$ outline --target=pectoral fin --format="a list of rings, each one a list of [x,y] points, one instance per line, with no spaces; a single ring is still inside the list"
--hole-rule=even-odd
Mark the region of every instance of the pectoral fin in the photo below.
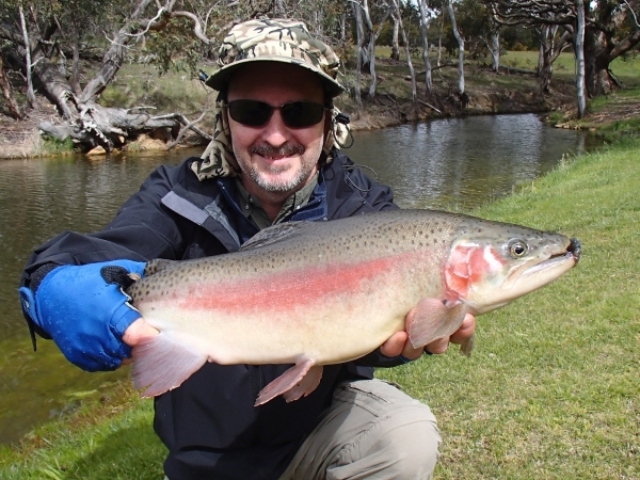
[[[295,401],[303,396],[307,396],[316,389],[321,379],[323,370],[322,366],[315,365],[313,359],[305,358],[289,369],[266,386],[260,391],[256,400],[255,406],[263,405],[279,395],[283,395],[287,402]]]
[[[196,371],[202,367],[207,361],[207,356],[198,352],[163,332],[147,339],[132,349],[133,366],[132,367],[134,388],[142,390],[143,397],[151,397],[160,395],[179,386]]]
[[[416,348],[423,347],[437,339],[448,337],[459,329],[462,324],[466,314],[466,305],[461,303],[453,306],[446,306],[441,300],[430,298],[421,300],[409,313],[408,318],[409,325],[408,330],[409,338],[413,347]]]

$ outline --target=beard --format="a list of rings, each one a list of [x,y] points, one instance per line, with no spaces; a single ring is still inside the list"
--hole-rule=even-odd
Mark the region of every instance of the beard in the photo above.
[[[265,170],[261,171],[252,164],[251,164],[246,172],[258,186],[268,192],[281,193],[291,192],[297,189],[300,185],[304,183],[315,167],[317,162],[306,162],[304,157],[305,149],[302,145],[287,143],[279,147],[274,147],[268,144],[259,144],[252,146],[249,150],[249,154],[256,154],[266,158],[281,157],[299,156],[302,160],[299,170],[292,178],[277,179],[280,174],[299,167],[296,165],[274,165],[267,168],[266,172],[268,176],[264,176]]]

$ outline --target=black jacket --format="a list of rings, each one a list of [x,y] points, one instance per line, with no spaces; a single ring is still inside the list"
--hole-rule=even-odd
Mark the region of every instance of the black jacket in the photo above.
[[[321,384],[310,396],[288,404],[281,397],[257,408],[253,405],[259,390],[286,370],[288,365],[245,365],[223,366],[208,363],[178,388],[155,399],[155,430],[169,450],[164,471],[171,480],[220,479],[277,479],[289,462],[306,434],[316,425],[320,414],[329,404],[336,384],[347,379],[372,378],[373,366],[392,366],[401,362],[397,359],[390,359],[375,352],[356,362],[325,367]],[[80,264],[124,258],[145,261],[153,258],[188,259],[233,252],[258,231],[240,211],[233,181],[225,179],[198,180],[189,167],[200,159],[190,158],[177,167],[160,167],[149,176],[139,191],[126,202],[113,221],[102,231],[88,235],[66,232],[42,245],[32,255],[23,274],[22,285],[30,285],[32,273],[47,264]],[[328,220],[395,207],[390,188],[372,182],[344,155],[337,153],[333,162],[321,169],[317,186],[308,204],[286,220]],[[37,329],[27,316],[31,329],[46,337],[47,333]]]

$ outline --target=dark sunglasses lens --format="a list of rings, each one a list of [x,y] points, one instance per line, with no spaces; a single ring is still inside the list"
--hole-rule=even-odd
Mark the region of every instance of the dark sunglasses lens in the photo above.
[[[254,100],[235,100],[228,103],[229,114],[233,120],[244,125],[251,126],[261,126],[267,123],[273,111],[272,107],[266,103]]]
[[[281,112],[284,123],[291,128],[303,128],[318,124],[323,119],[324,108],[321,104],[312,102],[293,102],[285,104],[281,108]]]
[[[274,109],[279,108],[285,125],[290,128],[305,128],[317,124],[322,120],[324,111],[323,105],[319,103],[302,101],[286,103],[280,107],[273,107],[264,102],[253,100],[234,100],[228,103],[228,109],[230,117],[235,121],[244,125],[254,127],[259,127],[264,125],[269,121]]]

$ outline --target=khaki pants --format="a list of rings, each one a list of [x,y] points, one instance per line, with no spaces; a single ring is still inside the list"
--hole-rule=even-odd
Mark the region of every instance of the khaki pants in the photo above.
[[[398,480],[431,479],[438,457],[438,448],[441,442],[435,419],[429,407],[410,397],[391,384],[377,380],[346,382],[335,391],[332,405],[324,415],[320,423],[303,443],[280,480],[394,479]]]
[[[431,479],[438,457],[438,450],[441,440],[434,416],[428,406],[410,397],[391,384],[378,380],[362,380],[342,383],[334,393],[332,405],[324,414],[320,423],[305,440],[280,480],[340,480],[344,479],[403,480]]]

